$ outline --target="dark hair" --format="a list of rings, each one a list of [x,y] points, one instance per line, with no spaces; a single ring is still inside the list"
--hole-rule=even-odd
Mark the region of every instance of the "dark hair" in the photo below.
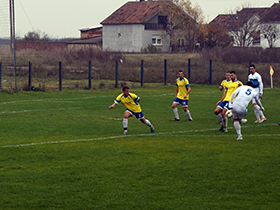
[[[253,87],[253,83],[250,81],[249,81],[245,84],[252,87]]]
[[[230,73],[230,71],[225,72],[228,73]]]
[[[178,72],[180,72],[184,73],[183,70],[179,70]]]
[[[128,89],[131,89],[127,86],[123,86],[122,91],[124,91]]]
[[[234,71],[230,71],[231,75],[232,73],[235,74],[237,73]]]
[[[256,65],[252,64],[248,67],[253,67],[255,70],[255,66]]]

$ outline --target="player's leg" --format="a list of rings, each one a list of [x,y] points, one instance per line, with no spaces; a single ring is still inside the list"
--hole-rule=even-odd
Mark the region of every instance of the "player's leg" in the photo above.
[[[132,113],[130,111],[126,110],[124,114],[123,123],[124,135],[127,135],[128,119],[128,118],[132,116]]]
[[[142,116],[144,117],[139,120],[144,124],[148,125],[150,127],[151,131],[151,133],[154,133],[155,130],[154,127],[151,122],[147,119],[146,120],[144,116]]]
[[[192,116],[191,118],[191,114],[187,107],[188,107],[188,105],[185,105],[184,104],[183,109],[187,116],[189,120],[189,121],[193,121]]]
[[[222,128],[224,129],[221,131],[227,133],[229,131],[227,130],[228,120],[226,114],[227,110],[230,110],[226,108],[225,107],[222,111]]]
[[[266,117],[264,116],[263,112],[259,106],[254,98],[253,97],[252,101],[254,112],[257,119],[255,122],[256,123],[260,123],[266,121]],[[259,102],[260,104],[260,100],[259,98]]]
[[[243,140],[241,132],[241,128],[239,120],[240,121],[237,117],[237,119],[234,119],[234,126],[238,136],[237,140]]]
[[[238,136],[237,140],[243,140],[241,132],[241,127],[240,122],[242,122],[242,118],[246,115],[246,109],[244,110],[245,109],[236,105],[232,110],[232,114],[234,119],[234,125],[236,132]]]
[[[175,119],[171,121],[179,121],[180,120],[177,107],[179,104],[178,100],[176,97],[172,104],[173,111],[175,116]]]
[[[219,106],[217,106],[214,111],[215,114],[219,121],[219,124],[222,124],[222,108]]]

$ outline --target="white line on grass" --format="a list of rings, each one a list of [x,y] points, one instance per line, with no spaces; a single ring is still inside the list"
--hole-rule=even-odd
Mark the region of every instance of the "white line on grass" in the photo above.
[[[112,139],[123,138],[141,136],[149,136],[168,135],[174,135],[182,133],[188,133],[201,132],[214,131],[218,129],[216,128],[210,128],[212,129],[193,130],[181,131],[165,132],[161,132],[153,134],[144,134],[126,135],[102,137],[89,139],[64,140],[58,141],[53,141],[34,143],[24,144],[10,145],[0,146],[0,148],[7,148],[20,147],[24,147],[40,145],[53,144],[72,143],[83,142],[94,141],[98,141]],[[280,134],[252,134],[250,135],[245,135],[248,136],[280,136]],[[225,136],[219,135],[195,134],[191,134],[187,136],[212,136],[223,137]],[[268,126],[272,126],[277,124],[263,124],[261,125],[255,125],[259,127]],[[242,128],[251,127],[256,127],[254,126],[242,126]],[[230,135],[226,134],[226,136],[237,136],[235,135]],[[229,129],[233,129],[233,127],[229,127]]]
[[[97,106],[93,106],[79,107],[71,107],[65,108],[49,109],[39,109],[27,110],[11,111],[6,111],[0,112],[0,114],[12,114],[19,113],[34,112],[52,111],[56,111],[69,110],[84,109],[99,107],[106,106],[108,105],[95,105]]]

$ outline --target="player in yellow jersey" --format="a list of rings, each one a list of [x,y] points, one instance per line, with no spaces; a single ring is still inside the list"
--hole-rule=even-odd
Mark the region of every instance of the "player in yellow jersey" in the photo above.
[[[225,74],[225,80],[222,81],[219,87],[219,88],[222,92],[223,89],[225,93],[226,90],[226,86],[227,88],[228,84],[232,82],[230,75],[230,71],[227,71]],[[223,104],[220,105],[218,104],[214,112],[215,112],[216,115],[219,121],[219,124],[222,124],[222,116]]]
[[[187,116],[190,122],[191,121],[193,120],[191,116],[190,112],[187,107],[188,107],[189,94],[191,90],[189,82],[184,76],[184,74],[182,70],[179,70],[178,75],[179,78],[177,78],[176,83],[177,87],[176,92],[176,97],[174,101],[173,102],[172,106],[175,117],[176,118],[171,121],[178,121],[180,120],[177,107],[180,103],[182,105],[183,109]]]
[[[123,122],[124,134],[127,135],[128,118],[133,116],[134,114],[138,120],[139,119],[142,123],[147,125],[150,127],[151,131],[151,133],[154,133],[154,127],[149,120],[145,119],[139,103],[140,99],[136,94],[132,93],[129,92],[130,88],[126,86],[125,85],[122,89],[123,93],[117,96],[117,97],[114,102],[109,108],[110,109],[114,108],[117,104],[122,103],[126,108],[126,110],[124,114]]]
[[[220,129],[220,131],[224,132],[228,132],[227,127],[228,122],[226,114],[227,110],[230,110],[229,105],[229,101],[233,92],[240,86],[244,84],[241,81],[237,80],[236,72],[235,71],[231,71],[230,74],[232,82],[227,85],[226,90],[223,94],[222,98],[217,102],[217,107],[214,112],[215,112],[216,115],[217,108],[219,108],[223,107],[222,110],[222,125]],[[244,121],[245,123],[245,118]]]
[[[221,83],[219,87],[219,88],[222,92],[223,89],[225,92],[225,88],[229,82],[231,82],[230,70],[229,72],[228,70],[225,74],[225,78]]]

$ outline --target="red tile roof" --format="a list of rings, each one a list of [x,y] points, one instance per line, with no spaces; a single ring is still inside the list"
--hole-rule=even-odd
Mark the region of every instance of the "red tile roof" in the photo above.
[[[280,22],[280,3],[275,3],[271,8],[267,14],[263,17],[262,16],[261,22],[266,22],[271,23],[276,22]]]
[[[235,14],[230,14],[218,15],[215,19],[210,22],[217,24],[218,24],[228,30],[236,30],[240,28],[247,21],[256,14],[264,21],[272,20],[275,19],[275,20],[280,18],[280,7],[280,3],[276,3],[269,8],[244,8],[240,11],[239,11]]]
[[[141,2],[140,1],[136,2],[128,2],[120,8],[117,10],[107,18],[101,22],[102,25],[111,24],[140,24],[144,23],[156,14],[162,7],[165,2],[163,1],[150,1],[152,2],[145,1]]]

